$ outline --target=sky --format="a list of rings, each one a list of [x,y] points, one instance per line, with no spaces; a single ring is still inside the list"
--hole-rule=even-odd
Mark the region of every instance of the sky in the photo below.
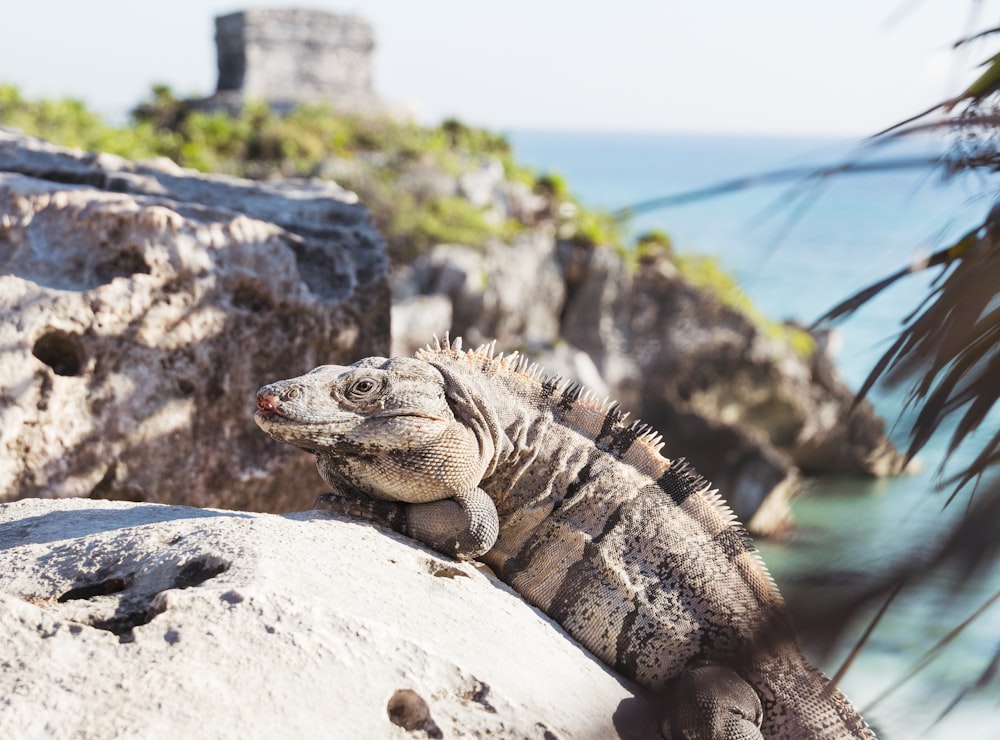
[[[75,97],[112,120],[121,120],[155,83],[166,83],[179,95],[206,96],[216,88],[214,16],[250,7],[307,7],[361,15],[373,25],[376,34],[375,91],[387,101],[411,111],[421,122],[436,123],[448,116],[496,130],[539,129],[855,136],[868,135],[958,92],[974,78],[975,66],[993,53],[986,43],[956,54],[950,43],[973,30],[995,25],[1000,0],[618,0],[602,3],[585,0],[370,0],[254,1],[175,0],[153,3],[140,0],[9,0],[2,11],[3,40],[0,44],[0,83],[16,84],[27,97]]]

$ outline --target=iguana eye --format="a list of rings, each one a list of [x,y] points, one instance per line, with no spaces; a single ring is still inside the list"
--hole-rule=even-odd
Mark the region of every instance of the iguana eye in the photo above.
[[[374,393],[380,388],[380,384],[374,379],[369,377],[362,377],[349,386],[346,393],[347,398],[353,401],[361,401],[366,399]]]

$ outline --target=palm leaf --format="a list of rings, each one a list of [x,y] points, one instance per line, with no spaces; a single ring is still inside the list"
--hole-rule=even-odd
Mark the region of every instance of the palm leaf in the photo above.
[[[832,322],[846,317],[890,285],[909,274],[937,266],[942,273],[932,292],[918,308],[905,319],[903,330],[871,370],[857,396],[863,399],[879,381],[891,386],[910,383],[907,405],[920,408],[912,424],[907,457],[915,457],[944,423],[956,418],[946,459],[982,424],[1000,396],[1000,308],[995,305],[1000,281],[1000,213],[995,209],[981,226],[969,232],[953,244],[878,281],[833,307],[818,322]],[[996,447],[989,448],[956,476],[963,485],[981,476]]]

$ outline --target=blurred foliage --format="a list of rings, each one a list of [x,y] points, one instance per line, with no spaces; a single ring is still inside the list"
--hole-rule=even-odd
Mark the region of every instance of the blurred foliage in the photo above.
[[[664,231],[658,229],[655,229],[641,233],[637,236],[635,241],[636,250],[640,253],[655,251],[669,255],[673,253],[673,242],[670,236]]]
[[[503,136],[449,120],[434,128],[384,117],[336,114],[323,105],[302,105],[282,116],[262,102],[248,102],[237,112],[201,109],[193,102],[176,98],[167,85],[154,85],[148,98],[133,109],[129,125],[109,126],[77,100],[28,101],[11,85],[0,87],[0,122],[63,145],[111,153],[137,160],[164,155],[183,167],[253,178],[322,176],[326,170],[336,172],[338,183],[356,192],[369,207],[388,242],[390,254],[396,260],[409,259],[439,242],[455,242],[479,247],[492,238],[507,238],[518,232],[519,224],[475,206],[459,195],[456,178],[487,157],[500,162],[508,179],[532,182],[532,174],[514,162],[509,143]],[[451,175],[437,188],[422,189],[412,185],[412,173],[430,171]]]
[[[0,123],[23,130],[27,133],[67,146],[90,151],[104,151],[137,158],[146,158],[159,155],[157,133],[152,127],[145,125],[121,128],[109,126],[96,114],[88,110],[81,101],[71,99],[31,101],[23,98],[16,86],[0,84]]]
[[[673,264],[677,261],[672,240],[667,233],[661,230],[655,229],[640,234],[634,238],[632,245],[627,248],[619,247],[618,251],[628,269],[635,270],[645,266],[655,265],[663,259]]]
[[[876,383],[909,384],[908,405],[917,408],[908,455],[913,458],[939,429],[952,428],[948,457],[986,421],[1000,395],[1000,207],[1000,196],[986,184],[986,175],[1000,171],[1000,54],[994,54],[982,64],[986,69],[965,91],[873,137],[875,144],[932,130],[950,132],[953,142],[952,152],[940,161],[947,174],[982,172],[986,198],[992,200],[992,207],[982,222],[952,243],[859,291],[829,311],[820,321],[831,322],[848,316],[896,281],[918,272],[935,269],[940,272],[920,305],[904,318],[900,335],[875,366],[862,388],[862,396]],[[1000,430],[988,429],[980,454],[950,479],[960,488],[981,480],[1000,460]],[[995,37],[1000,28],[992,28],[956,42],[957,47]],[[995,483],[985,488],[987,497],[1000,497],[1000,487]]]
[[[570,195],[569,188],[565,180],[560,174],[545,172],[537,175],[534,180],[534,192],[547,198],[556,201],[561,202],[570,200]]]
[[[944,248],[870,284],[829,311],[820,321],[829,323],[848,316],[892,284],[918,272],[935,269],[938,273],[920,303],[903,319],[900,334],[874,366],[861,391],[860,398],[878,383],[907,388],[906,408],[912,411],[907,454],[912,458],[937,434],[949,434],[948,446],[940,470],[943,485],[951,488],[948,504],[964,491],[965,516],[959,517],[929,554],[919,549],[849,603],[839,604],[835,614],[828,614],[831,629],[840,631],[859,610],[878,602],[889,603],[908,583],[945,576],[956,590],[969,585],[970,580],[995,572],[1000,558],[1000,430],[997,424],[997,401],[1000,394],[1000,195],[988,176],[1000,172],[1000,54],[992,53],[981,66],[986,69],[962,92],[874,136],[874,145],[930,131],[951,136],[951,151],[937,165],[947,175],[977,172],[983,187],[982,198],[992,205],[982,222]],[[967,696],[995,685],[1000,658],[1000,645],[983,652],[983,669],[949,702],[939,721]],[[975,613],[927,650],[911,671],[880,696],[880,700],[939,655],[942,648],[999,598],[997,591]],[[994,52],[999,28],[990,28],[956,42],[955,48],[992,42]],[[971,444],[976,450],[958,470],[948,468],[958,447]],[[885,610],[884,604],[873,624]]]

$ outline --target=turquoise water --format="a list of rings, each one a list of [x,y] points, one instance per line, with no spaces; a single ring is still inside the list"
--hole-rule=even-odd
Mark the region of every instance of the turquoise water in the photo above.
[[[655,227],[669,232],[677,249],[718,256],[758,306],[774,318],[795,318],[808,324],[847,295],[908,263],[915,254],[946,246],[982,220],[990,204],[980,196],[985,182],[971,177],[943,184],[938,176],[924,171],[899,171],[769,186],[634,217],[630,225],[634,234]],[[869,578],[931,548],[954,517],[963,516],[965,497],[942,511],[944,495],[935,488],[935,473],[948,439],[940,434],[922,452],[923,471],[914,475],[882,481],[836,478],[807,481],[807,492],[794,503],[799,529],[788,543],[763,543],[760,549],[799,620],[816,619],[817,603],[854,592]],[[674,135],[552,132],[513,132],[509,134],[519,160],[542,170],[561,173],[582,202],[610,210],[752,174],[792,167],[835,163],[859,152],[851,141]],[[1000,681],[996,679],[966,697],[938,724],[933,721],[985,667],[1000,643],[1000,603],[995,603],[920,673],[865,713],[884,738],[1000,738]],[[865,707],[910,670],[926,651],[1000,589],[1000,566],[985,577],[955,589],[957,574],[944,571],[900,594],[840,684],[859,707]],[[902,318],[919,303],[932,276],[917,276],[897,285],[836,328],[841,346],[837,367],[849,385],[858,387],[893,336]],[[864,614],[821,663],[828,672],[835,671],[871,615]],[[892,423],[899,417],[903,395],[879,389],[871,396],[877,410]],[[926,141],[860,156],[921,157],[936,153],[936,145]],[[905,419],[892,425],[893,439],[904,445],[906,426]],[[974,454],[974,443],[957,452],[958,463]],[[1000,423],[996,409],[991,430]]]

